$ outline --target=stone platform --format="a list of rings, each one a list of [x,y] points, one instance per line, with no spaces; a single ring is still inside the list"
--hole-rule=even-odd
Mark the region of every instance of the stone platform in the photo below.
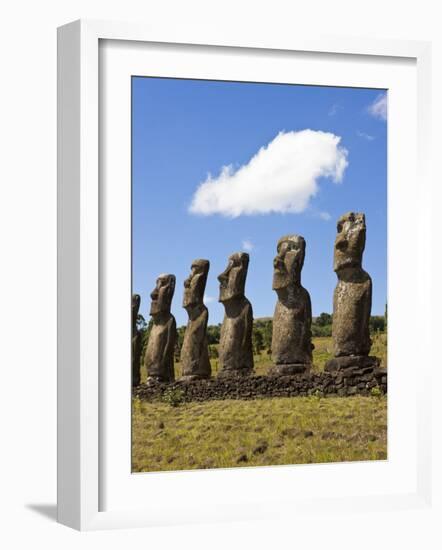
[[[170,383],[156,383],[148,385],[144,384],[133,389],[133,396],[148,401],[161,400],[162,396],[166,390],[179,388],[183,391],[182,402],[234,399],[249,399],[275,397],[290,397],[314,395],[329,397],[360,395],[369,396],[373,388],[378,388],[382,394],[387,394],[387,369],[374,368],[368,373],[365,368],[350,367],[344,371],[273,376],[256,376],[231,378],[212,378],[204,380],[180,380]]]
[[[340,370],[347,371],[347,369],[354,369],[354,368],[363,370],[365,374],[365,372],[371,372],[375,369],[379,367],[380,359],[374,356],[344,356],[340,357],[336,357],[331,359],[326,363],[325,368],[326,371],[335,371]]]

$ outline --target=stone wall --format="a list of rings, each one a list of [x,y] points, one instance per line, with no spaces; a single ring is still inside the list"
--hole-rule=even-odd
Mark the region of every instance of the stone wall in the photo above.
[[[172,383],[156,383],[148,385],[144,384],[133,389],[133,395],[147,401],[160,400],[166,390],[182,389],[182,402],[231,399],[250,399],[268,397],[287,397],[317,395],[328,397],[359,395],[370,395],[373,388],[378,388],[383,394],[387,394],[387,369],[369,369],[349,368],[344,371],[289,375],[285,376],[256,376],[232,378],[212,378],[204,380],[185,381],[179,380]]]

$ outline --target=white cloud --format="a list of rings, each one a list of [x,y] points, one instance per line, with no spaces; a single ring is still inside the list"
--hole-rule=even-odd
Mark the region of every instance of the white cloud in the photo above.
[[[208,295],[204,295],[204,300],[202,300],[206,303],[210,303],[215,301],[215,298],[211,296]]]
[[[323,211],[324,212],[320,212],[319,215],[320,218],[325,221],[329,221],[331,219],[331,215],[327,212]]]
[[[374,136],[368,134],[364,132],[358,130],[357,133],[356,131],[358,137],[360,137],[369,141],[373,141],[375,139]]]
[[[368,106],[368,110],[370,114],[377,118],[381,119],[385,121],[387,120],[387,113],[388,107],[387,94],[383,93],[378,95],[376,99]]]
[[[232,165],[223,167],[218,177],[214,178],[209,174],[205,182],[200,184],[194,195],[189,209],[191,213],[204,215],[219,214],[231,217],[272,213],[300,213],[308,207],[310,199],[316,195],[319,189],[318,180],[322,177],[329,178],[336,183],[341,182],[348,163],[346,149],[340,145],[341,138],[331,133],[306,129],[298,132],[280,132],[268,145],[264,146],[252,157],[248,163],[235,170]]]
[[[333,104],[330,108],[328,112],[328,116],[335,116],[341,108],[342,107],[338,104]]]
[[[254,248],[254,244],[248,239],[246,239],[242,241],[242,249],[249,252],[250,250],[251,252]]]

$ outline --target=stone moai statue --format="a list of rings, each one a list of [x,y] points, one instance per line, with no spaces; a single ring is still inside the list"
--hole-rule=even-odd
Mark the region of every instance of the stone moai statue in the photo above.
[[[272,348],[272,358],[275,366],[271,369],[271,374],[291,374],[302,373],[311,369],[312,360],[311,323],[312,319],[310,295],[301,284],[301,272],[304,262],[306,244],[304,237],[297,235],[288,235],[279,239],[277,246],[277,255],[274,260],[273,287],[278,296],[273,319]]]
[[[244,295],[249,259],[248,253],[239,252],[230,256],[226,270],[218,276],[220,287],[219,301],[224,305],[225,315],[221,329],[219,349],[219,376],[234,376],[251,374],[253,370],[253,355],[252,340],[253,318],[252,306]]]
[[[140,365],[142,346],[142,338],[140,333],[137,328],[137,320],[140,304],[140,296],[137,294],[133,294],[132,297],[132,386],[138,386],[140,383]]]
[[[208,321],[208,310],[203,301],[204,293],[210,264],[208,260],[202,259],[197,259],[192,262],[191,273],[184,283],[184,289],[183,306],[188,313],[189,319],[184,336],[180,359],[182,367],[182,378],[189,380],[203,378],[209,378],[211,374],[211,368],[208,351],[207,327]]]
[[[369,326],[372,298],[372,282],[370,276],[362,269],[362,259],[366,238],[365,214],[349,212],[340,217],[337,224],[337,233],[334,249],[334,269],[338,278],[338,282],[334,292],[333,305],[333,320],[332,331],[334,350],[334,358],[326,363],[326,370],[335,370],[350,367],[378,367],[379,361],[376,357],[368,357],[371,345]]]
[[[171,313],[171,304],[175,288],[175,276],[170,274],[163,274],[158,277],[155,288],[151,294],[151,304],[150,313],[153,323],[149,337],[144,359],[148,377],[148,382],[156,381],[163,382],[170,382],[174,380],[174,353],[177,335],[175,319]]]

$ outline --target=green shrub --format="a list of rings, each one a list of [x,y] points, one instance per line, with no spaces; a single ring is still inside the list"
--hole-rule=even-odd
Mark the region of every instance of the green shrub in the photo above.
[[[370,394],[374,397],[381,397],[382,395],[382,393],[379,387],[376,386],[376,387],[371,388]]]
[[[312,395],[317,399],[321,399],[324,395],[322,391],[318,389],[316,389],[313,393]]]
[[[330,337],[332,334],[332,325],[318,325],[314,323],[313,323],[311,327],[312,335],[314,337]]]
[[[173,407],[177,407],[184,402],[184,391],[179,388],[170,388],[166,389],[162,397],[162,401],[168,404]]]

